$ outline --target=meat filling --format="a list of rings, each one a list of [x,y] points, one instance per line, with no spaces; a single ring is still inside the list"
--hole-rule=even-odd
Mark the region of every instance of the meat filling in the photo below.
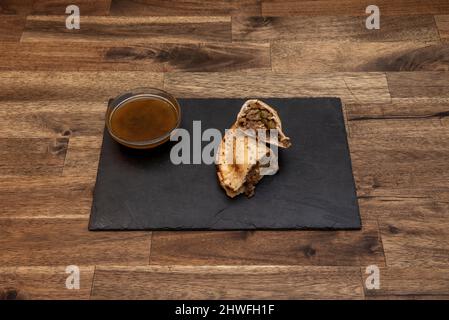
[[[255,185],[258,183],[261,178],[260,174],[259,165],[257,164],[249,171],[246,178],[245,187],[245,195],[248,197],[252,197],[254,194],[255,189]]]
[[[255,107],[257,108],[251,108],[246,111],[238,121],[239,126],[248,129],[255,129],[253,130],[261,129],[265,129],[267,130],[272,129],[276,129],[276,123],[272,114],[271,114],[267,110]]]

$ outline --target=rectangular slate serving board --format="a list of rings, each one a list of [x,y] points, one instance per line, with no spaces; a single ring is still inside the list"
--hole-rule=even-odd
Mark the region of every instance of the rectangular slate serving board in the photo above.
[[[284,132],[292,139],[292,148],[279,150],[279,172],[273,176],[265,176],[257,186],[255,195],[249,199],[242,195],[232,199],[227,197],[217,181],[215,165],[198,164],[174,165],[170,160],[170,151],[175,142],[170,142],[149,151],[132,150],[115,143],[105,129],[91,213],[89,230],[243,230],[266,229],[360,229],[361,224],[340,98],[294,98],[280,99],[262,99],[277,109],[283,122]],[[246,99],[179,99],[182,110],[182,127],[191,131],[193,120],[201,120],[202,131],[208,128],[217,128],[223,132],[232,125],[239,110]]]

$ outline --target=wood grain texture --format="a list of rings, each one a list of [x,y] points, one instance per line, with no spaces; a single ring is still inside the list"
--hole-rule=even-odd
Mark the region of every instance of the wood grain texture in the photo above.
[[[208,267],[191,267],[149,266],[151,267],[123,268],[116,267],[106,268],[100,267],[96,269],[92,295],[92,299],[260,299],[311,299],[319,297],[326,299],[336,299],[340,298],[353,299],[360,299],[364,297],[360,283],[360,271],[355,268],[329,267],[266,267],[260,266]]]
[[[0,4],[0,15],[20,15],[24,16],[30,13],[32,9],[33,3],[36,0],[23,0],[19,1],[15,0],[2,0]]]
[[[371,299],[389,299],[393,298],[400,299],[449,299],[449,269],[445,268],[441,269],[431,268],[395,268],[380,268],[380,277],[381,285],[379,290],[369,290],[365,288],[365,296]]]
[[[391,101],[384,74],[378,73],[355,73],[319,75],[320,74],[305,75],[290,73],[267,73],[249,72],[247,73],[175,73],[167,74],[164,84],[165,89],[180,97],[220,97],[296,97],[323,96],[340,97],[346,102],[385,103]]]
[[[401,98],[416,97],[418,98],[435,97],[449,98],[449,78],[447,72],[421,72],[419,73],[387,73],[387,78],[391,96],[395,98]]]
[[[47,139],[35,138],[26,139],[18,138],[0,138],[0,176],[18,175],[21,176],[47,175],[51,176],[61,174],[63,169],[68,143],[68,138]]]
[[[411,203],[402,202],[402,206],[396,205],[397,211],[389,217],[383,216],[380,225],[385,251],[387,262],[387,266],[410,267],[418,267],[416,266],[442,268],[447,267],[449,262],[449,253],[448,210],[449,208],[448,203],[427,203],[429,202],[415,203],[415,207],[411,208],[407,206]]]
[[[62,176],[72,176],[79,177],[81,176],[92,177],[92,182],[94,182],[96,177],[98,167],[98,163],[101,150],[102,136],[75,136],[70,139],[70,143],[67,151]]]
[[[449,176],[444,169],[449,158],[447,139],[449,132],[447,126],[443,126],[437,118],[415,119],[349,121],[349,126],[351,134],[349,141],[354,175],[357,187],[358,195],[362,197],[385,196],[393,196],[434,197],[440,199],[448,199],[449,193]]]
[[[15,43],[7,44],[1,47],[0,70],[7,70],[36,71],[96,71],[103,70],[107,71],[136,70],[136,64],[132,58],[123,57],[121,62],[119,59],[112,61],[105,58],[108,49],[114,49],[114,44],[107,46],[97,43],[86,43],[81,46],[76,43],[70,42],[64,43],[40,42],[38,43]],[[140,70],[157,71],[162,71],[162,68],[151,61],[141,62],[139,65]]]
[[[162,66],[163,72],[180,71],[201,72],[234,71],[239,70],[264,68],[268,69],[271,68],[270,52],[270,44],[242,44],[234,43],[232,44],[203,44],[161,45],[148,48],[119,47],[108,49],[105,54],[105,60],[115,61],[128,60],[149,60],[156,64]]]
[[[449,146],[448,142],[449,130],[447,119],[449,108],[449,100],[434,101],[433,99],[394,99],[391,104],[379,105],[360,104],[346,105],[347,117],[349,121],[348,127],[350,135],[349,142],[353,169],[359,197],[367,198],[378,197],[387,197],[393,200],[405,198],[431,198],[447,201],[449,197],[449,178],[445,169],[449,156]]]
[[[76,2],[69,0],[34,0],[32,14],[53,15],[62,15],[66,14],[66,7],[74,4],[79,7],[81,16],[86,15],[108,15],[111,2],[111,0],[77,0]]]
[[[90,298],[91,288],[93,280],[94,270],[94,266],[79,266],[80,272],[80,288],[77,290],[70,290],[66,288],[66,280],[69,275],[65,271],[67,266],[41,267],[0,267],[0,300],[36,300],[34,299],[45,300],[82,299],[86,300]]]
[[[374,4],[378,6],[382,16],[389,15],[409,15],[428,14],[449,13],[449,3],[444,0],[429,0],[425,1],[415,0],[397,0],[393,1],[385,0],[378,0],[374,3],[370,0],[340,0],[337,2],[330,0],[301,0],[297,1],[289,0],[264,0],[262,4],[262,15],[282,16],[307,15],[343,15],[366,16],[365,9],[370,5]]]
[[[42,100],[47,101],[66,101],[66,103],[71,103],[83,101],[100,102],[104,104],[111,98],[122,92],[138,87],[162,87],[163,79],[163,74],[147,72],[114,72],[110,71],[98,72],[28,72],[12,71],[10,72],[0,72],[0,101],[30,101],[40,105]]]
[[[92,191],[96,180],[88,177],[60,177],[56,175],[38,176],[29,177],[28,176],[3,176],[0,183],[0,201],[2,205],[0,208],[1,217],[22,218],[83,218],[87,219],[90,213],[92,198]]]
[[[71,136],[86,135],[101,135],[104,127],[104,115],[106,108],[106,103],[102,101],[98,102],[81,102],[84,106],[80,107],[80,102],[74,99],[69,100],[41,101],[31,101],[30,97],[30,101],[10,102],[1,103],[3,108],[0,112],[0,137],[11,138],[67,138]],[[25,90],[24,93],[29,93],[33,94],[38,92],[29,91]]]
[[[434,17],[430,15],[424,15],[420,16],[411,16],[383,17],[380,30],[367,30],[365,24],[365,20],[357,17],[337,16],[330,16],[316,17],[310,16],[288,17],[275,17],[271,16],[259,17],[233,17],[232,22],[232,30],[233,40],[238,41],[258,41],[279,40],[318,41],[339,40],[367,42],[404,41],[438,41],[440,38],[435,24]]]
[[[359,200],[364,215],[373,219],[377,217],[380,226],[387,267],[407,267],[412,268],[419,267],[436,268],[446,268],[449,262],[448,245],[449,234],[447,221],[449,209],[448,201],[439,201],[423,195],[415,196],[410,194],[406,196],[378,196]]]
[[[384,260],[382,246],[378,232],[378,226],[376,221],[363,221],[363,232],[345,231],[334,232],[320,231],[312,231],[308,232],[298,231],[283,232],[279,231],[257,231],[213,232],[153,232],[152,250],[149,264],[161,265],[314,265],[355,266],[369,264],[384,265]]]
[[[381,119],[387,120],[394,119],[429,119],[434,118],[439,119],[443,119],[449,111],[449,99],[438,99],[440,100],[422,98],[418,99],[408,98],[394,98],[390,104],[379,104],[375,105],[367,104],[346,104],[345,108],[348,121],[359,121]]]
[[[349,122],[351,137],[363,137],[363,138],[376,136],[380,138],[428,138],[443,138],[447,137],[448,131],[445,113],[443,113],[443,116],[437,115],[426,118],[413,117],[409,118],[392,117],[391,119],[375,119],[357,120]],[[428,136],[422,137],[423,132]]]
[[[290,42],[283,41],[272,43],[272,62],[273,70],[277,72],[302,72],[306,73],[317,72],[364,72],[387,71],[449,71],[449,45],[443,45],[436,42],[432,43],[411,41],[407,42],[351,42],[345,41],[311,42],[307,41],[297,42]]]
[[[0,299],[89,298],[95,268],[97,268],[92,298],[218,299],[321,298],[418,299],[449,298],[448,286],[449,138],[449,79],[448,74],[449,2],[445,0],[377,0],[381,12],[381,30],[366,30],[365,24],[367,0],[299,0],[167,0],[80,0],[81,30],[65,29],[65,0],[0,0],[0,197]],[[135,87],[162,87],[179,97],[248,97],[337,96],[342,98],[363,226],[362,231],[323,232],[155,232],[152,246],[149,232],[97,233],[87,231],[104,124],[104,113],[108,99]],[[370,264],[381,266],[381,290],[364,290],[365,267]],[[65,265],[81,265],[81,290],[66,290]]]
[[[261,0],[207,0],[205,1],[197,0],[112,0],[111,11],[111,15],[122,16],[137,16],[141,15],[156,16],[179,16],[183,15],[196,16],[231,15],[260,15],[261,11]]]
[[[439,33],[440,36],[443,41],[445,41],[449,40],[449,15],[436,15],[435,18],[436,23]]]
[[[0,48],[0,70],[61,71],[95,71],[99,70],[110,71],[121,71],[144,70],[154,72],[187,71],[197,71],[202,72],[235,71],[248,69],[271,68],[270,55],[270,44],[236,43],[202,44],[130,44],[113,42],[109,43],[99,42],[89,42],[81,45],[71,42],[65,43],[43,42],[41,43],[14,43],[6,44]]]
[[[0,265],[5,266],[43,266],[66,265],[115,265],[119,264],[132,265],[147,265],[149,260],[151,232],[88,232],[86,219],[8,219],[0,218],[0,245],[4,248],[0,257]]]
[[[58,41],[62,42],[71,41],[81,42],[98,41],[115,41],[140,42],[145,41],[169,43],[177,42],[188,43],[213,42],[231,42],[231,22],[230,17],[113,17],[89,16],[83,17],[79,31],[66,29],[65,22],[66,16],[28,16],[26,25],[21,40],[25,42]]]
[[[435,225],[436,221],[414,221],[407,220],[405,221],[397,220],[393,222],[391,220],[382,225],[382,236],[384,240],[387,259],[387,266],[395,266],[418,267],[416,266],[442,268],[447,267],[449,262],[448,253],[448,242],[447,223]]]
[[[0,41],[3,45],[7,45],[7,42],[19,42],[20,38],[25,26],[26,20],[25,16],[15,15],[8,15],[0,14]]]

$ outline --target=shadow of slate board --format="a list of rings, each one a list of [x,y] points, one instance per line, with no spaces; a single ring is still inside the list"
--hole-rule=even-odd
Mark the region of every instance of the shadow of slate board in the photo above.
[[[267,229],[360,229],[361,224],[340,98],[287,98],[289,99],[262,99],[277,109],[283,122],[284,131],[292,139],[292,148],[279,150],[279,172],[273,176],[265,176],[257,186],[255,195],[248,199],[243,194],[233,199],[227,197],[217,181],[215,165],[198,164],[174,165],[170,160],[170,151],[175,142],[170,142],[150,151],[132,150],[121,146],[114,142],[105,129],[89,226],[89,230],[244,230]],[[216,128],[223,132],[232,125],[239,110],[246,99],[179,99],[182,110],[182,126],[192,134],[193,120],[201,120],[201,129]]]

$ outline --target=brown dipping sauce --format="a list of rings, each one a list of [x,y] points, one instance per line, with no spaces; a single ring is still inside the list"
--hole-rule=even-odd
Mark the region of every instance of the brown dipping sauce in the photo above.
[[[171,104],[163,100],[155,98],[145,97],[126,102],[114,111],[110,120],[111,131],[114,135],[123,140],[131,142],[140,142],[147,141],[159,138],[169,133],[177,126],[178,118],[178,113]]]

